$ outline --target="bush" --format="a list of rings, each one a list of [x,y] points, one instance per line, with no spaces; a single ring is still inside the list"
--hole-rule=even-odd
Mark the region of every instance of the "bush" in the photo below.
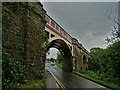
[[[7,54],[3,53],[2,58],[3,62],[2,63],[2,71],[3,69],[2,74],[3,72],[2,77],[2,82],[3,88],[10,88],[13,87],[11,88],[15,87],[18,82],[22,82],[24,75],[25,77],[26,71],[27,69],[24,61],[23,60],[19,60],[9,57]]]

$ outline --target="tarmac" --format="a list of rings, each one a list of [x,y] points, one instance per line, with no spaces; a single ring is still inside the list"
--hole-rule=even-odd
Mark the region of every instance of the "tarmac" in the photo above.
[[[51,89],[58,88],[59,89],[60,88],[57,82],[50,72],[47,70],[45,70],[46,83],[46,89],[50,89],[51,87]]]

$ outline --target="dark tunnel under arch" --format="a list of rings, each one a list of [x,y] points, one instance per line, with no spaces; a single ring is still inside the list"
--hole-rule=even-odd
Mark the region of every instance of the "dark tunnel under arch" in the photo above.
[[[87,59],[85,55],[83,55],[83,64],[86,64],[87,63]]]
[[[68,72],[72,72],[73,71],[73,67],[72,56],[71,52],[67,44],[66,45],[66,41],[65,43],[64,41],[60,39],[56,39],[56,40],[51,41],[47,47],[47,51],[51,48],[53,47],[59,50],[63,56],[64,57],[63,64],[63,70]]]

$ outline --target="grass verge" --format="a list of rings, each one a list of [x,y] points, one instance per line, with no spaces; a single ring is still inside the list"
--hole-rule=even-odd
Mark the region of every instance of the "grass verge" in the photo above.
[[[77,75],[85,78],[97,83],[102,85],[113,90],[120,90],[120,86],[113,83],[107,82],[99,79],[101,78],[98,76],[93,72],[89,71],[90,72],[85,72],[81,73],[78,71],[73,71],[73,73]],[[62,64],[60,63],[56,63],[57,66],[61,68],[62,68]],[[83,75],[83,73],[84,73],[84,74]]]
[[[107,82],[97,79],[96,80],[96,75],[94,73],[93,76],[89,76],[81,73],[77,71],[73,71],[73,73],[77,75],[85,78],[97,83],[102,85],[113,90],[120,90],[120,86],[113,83]]]
[[[62,63],[56,63],[56,65],[62,69]]]

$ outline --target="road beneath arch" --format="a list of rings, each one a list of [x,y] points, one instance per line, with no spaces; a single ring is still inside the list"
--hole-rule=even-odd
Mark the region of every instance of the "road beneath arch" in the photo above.
[[[87,89],[94,88],[98,88],[104,90],[109,90],[109,89],[105,87],[95,83],[82,77],[76,75],[72,73],[63,71],[62,69],[56,66],[53,66],[49,64],[51,63],[47,64],[46,68],[51,72],[53,73],[51,74],[55,74],[54,75],[58,80],[62,82],[62,83],[65,87],[66,88],[81,88],[82,89],[83,88],[89,90]]]

